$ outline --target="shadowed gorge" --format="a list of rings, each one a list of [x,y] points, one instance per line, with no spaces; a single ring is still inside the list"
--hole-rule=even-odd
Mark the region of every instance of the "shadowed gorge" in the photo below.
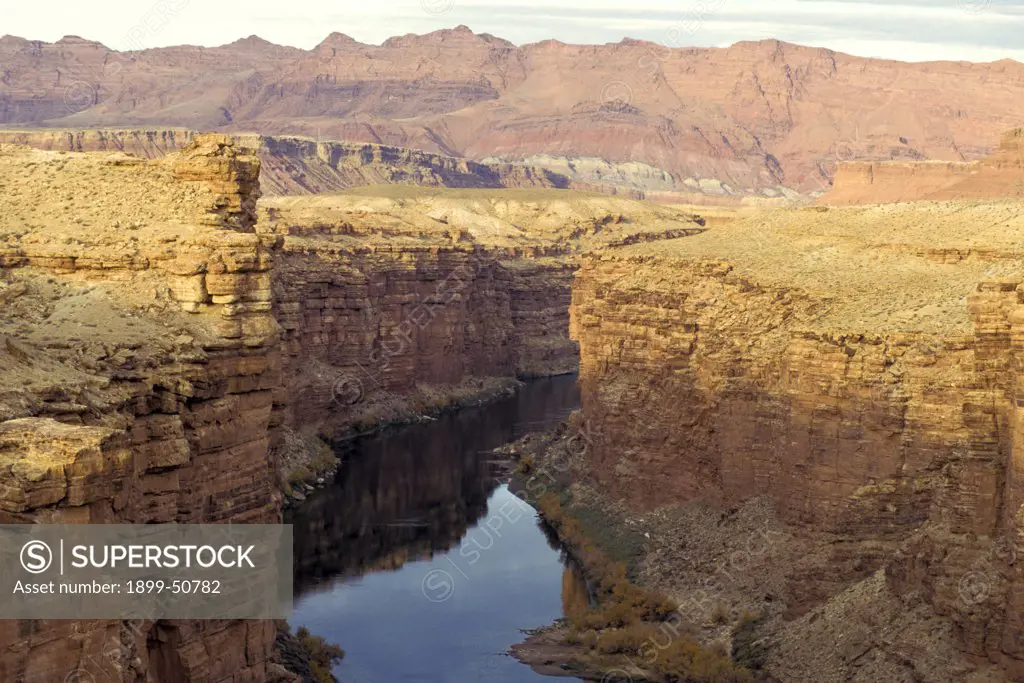
[[[517,377],[565,374],[576,369],[576,346],[568,338],[569,283],[580,252],[605,245],[660,239],[703,229],[694,215],[607,196],[583,194],[423,194],[414,190],[363,190],[345,195],[260,202],[260,159],[231,137],[197,136],[182,150],[148,160],[119,152],[71,153],[0,144],[3,222],[0,238],[0,330],[0,402],[1,508],[8,523],[242,523],[280,520],[283,490],[299,501],[312,463],[329,467],[320,438],[414,418],[445,407],[473,404],[512,392]],[[43,641],[10,622],[0,666],[5,678],[38,683],[79,670],[131,680],[151,675],[191,681],[221,681],[228,669],[257,681],[283,675],[272,651],[276,630],[270,622],[148,622],[140,639],[119,622],[43,623]],[[458,470],[413,466],[440,488],[425,501],[467,500],[439,519],[438,532],[456,539],[487,502],[488,480],[447,481]],[[489,448],[500,444],[510,425],[499,420],[486,426]],[[119,657],[94,659],[111,641],[123,639]],[[233,656],[219,660],[211,653],[228,647]],[[381,481],[384,492],[398,483]]]

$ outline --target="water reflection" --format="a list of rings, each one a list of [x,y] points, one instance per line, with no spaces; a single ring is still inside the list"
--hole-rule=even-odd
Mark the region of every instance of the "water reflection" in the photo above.
[[[501,653],[522,637],[520,629],[545,625],[562,614],[563,601],[586,600],[586,592],[540,529],[535,511],[497,483],[485,451],[562,420],[579,402],[574,376],[532,381],[513,398],[486,407],[444,416],[434,422],[351,442],[333,486],[316,494],[288,520],[294,524],[296,560],[296,611],[292,621],[343,645],[348,655],[335,673],[348,683],[437,682],[493,681],[499,683],[535,682],[545,679]]]
[[[332,486],[315,494],[286,521],[295,525],[296,596],[325,581],[360,575],[365,572],[399,568],[407,562],[452,548],[487,510],[487,498],[498,484],[484,452],[562,421],[578,405],[579,397],[575,375],[532,381],[511,398],[484,407],[444,415],[432,423],[411,426],[348,442],[342,448],[343,463]]]

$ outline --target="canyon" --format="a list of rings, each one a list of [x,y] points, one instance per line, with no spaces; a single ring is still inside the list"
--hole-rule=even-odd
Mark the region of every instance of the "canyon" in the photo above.
[[[280,521],[287,470],[296,449],[312,457],[324,450],[322,439],[451,404],[453,397],[477,401],[509,388],[520,377],[570,373],[577,368],[577,349],[567,335],[571,276],[585,250],[698,234],[704,223],[689,213],[604,195],[543,190],[432,190],[395,186],[360,189],[334,195],[260,198],[261,161],[244,141],[216,134],[193,136],[182,148],[151,159],[118,151],[70,152],[0,144],[0,519],[6,523],[247,523]],[[122,681],[293,681],[274,655],[275,624],[261,621],[51,622],[27,621],[3,623],[0,679],[33,683],[62,679],[75,672]]]
[[[461,160],[382,147],[251,135],[99,131],[5,131],[0,150],[0,517],[4,523],[278,523],[293,473],[324,454],[324,442],[508,393],[520,378],[579,373],[581,439],[579,482],[645,530],[640,578],[685,605],[721,605],[726,616],[703,634],[708,642],[731,637],[743,613],[758,615],[756,637],[767,646],[763,671],[779,681],[1010,681],[1024,677],[1019,563],[1022,496],[1017,462],[1023,219],[1016,189],[1024,133],[1004,132],[996,152],[976,162],[843,165],[834,188],[813,203],[705,212],[576,189],[541,172],[492,172]],[[262,621],[20,622],[1,623],[0,679],[33,683],[60,679],[76,669],[120,681],[294,681],[275,651],[276,625]],[[347,557],[333,557],[313,530],[298,569],[313,576],[321,554],[341,573],[361,571]],[[467,515],[445,521],[437,535],[456,538],[485,501],[477,489],[466,494]],[[296,157],[324,162],[304,187],[280,164]],[[397,529],[398,544],[414,555],[423,548]],[[440,498],[458,476],[438,471]],[[405,561],[371,546],[373,562]],[[343,534],[355,521],[324,515]],[[338,489],[349,507],[359,491]]]
[[[213,48],[182,46],[118,52],[76,35],[51,43],[10,36],[0,37],[0,123],[9,127],[195,129],[268,135],[295,135],[408,148],[481,162],[541,166],[572,181],[633,191],[715,197],[751,194],[770,196],[827,191],[839,161],[975,161],[989,153],[992,139],[1021,120],[1022,66],[1011,60],[980,64],[961,62],[905,63],[860,57],[772,40],[738,43],[726,48],[673,47],[629,39],[606,45],[571,45],[552,40],[520,46],[461,26],[425,34],[398,36],[372,46],[333,32],[311,51],[273,44],[254,36]]]
[[[571,280],[582,253],[618,245],[671,238],[704,230],[701,220],[691,214],[627,199],[554,190],[445,190],[396,186],[357,188],[341,194],[266,198],[261,203],[258,231],[272,247],[274,256],[274,313],[282,329],[281,354],[286,396],[300,396],[297,420],[282,408],[281,423],[293,429],[305,429],[312,420],[323,433],[335,433],[349,424],[397,418],[400,406],[435,407],[442,396],[470,394],[483,378],[548,376],[575,372],[579,364],[576,344],[567,336]]]
[[[571,336],[578,341],[587,471],[598,488],[653,526],[645,576],[685,604],[703,602],[734,615],[745,610],[762,617],[759,635],[770,650],[764,669],[777,680],[862,681],[1020,680],[1024,673],[1020,613],[1021,492],[1018,472],[1022,218],[1019,201],[990,195],[1008,187],[985,180],[1003,169],[1006,182],[1013,178],[1021,132],[1015,130],[1004,135],[998,159],[947,174],[940,188],[934,164],[887,166],[876,196],[863,186],[831,203],[755,213],[692,236],[584,255],[572,291]],[[911,195],[936,192],[958,199],[890,203],[897,178]],[[856,193],[873,204],[841,206]]]

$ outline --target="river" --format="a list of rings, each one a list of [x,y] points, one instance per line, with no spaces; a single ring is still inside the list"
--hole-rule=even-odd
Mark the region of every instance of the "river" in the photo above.
[[[348,442],[342,449],[343,462],[332,485],[315,493],[285,520],[295,525],[296,595],[292,628],[302,626],[344,647],[346,656],[333,672],[344,683],[528,683],[549,680],[504,654],[511,645],[523,639],[522,630],[545,626],[562,615],[562,582],[577,580],[539,526],[536,512],[497,481],[487,451],[563,420],[580,400],[574,375],[529,381],[515,396],[485,406],[443,415],[435,421],[392,430]]]

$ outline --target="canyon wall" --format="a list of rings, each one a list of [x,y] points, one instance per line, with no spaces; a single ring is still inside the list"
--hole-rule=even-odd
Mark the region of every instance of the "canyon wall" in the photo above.
[[[362,414],[400,399],[430,403],[432,393],[459,393],[482,379],[557,375],[575,372],[578,366],[577,346],[568,336],[570,289],[579,254],[593,248],[662,239],[702,228],[691,215],[630,200],[549,190],[428,190],[417,188],[370,188],[341,194],[310,197],[279,197],[263,202],[257,230],[272,247],[275,314],[283,329],[282,363],[287,387],[282,393],[279,423],[293,430],[311,422],[327,434],[363,419]],[[292,397],[291,415],[283,397]]]
[[[504,263],[510,274],[510,321],[516,349],[515,366],[516,374],[521,377],[546,376],[575,372],[578,368],[578,347],[568,336],[572,281],[577,266],[574,262],[555,259],[523,259]]]
[[[1024,580],[1014,559],[1023,545],[1018,467],[1021,296],[1020,241],[1024,226],[1012,203],[973,204],[950,208],[910,205],[896,213],[884,207],[779,211],[684,239],[585,256],[573,290],[571,334],[580,341],[582,410],[589,429],[587,459],[599,485],[639,509],[698,501],[729,510],[759,496],[768,498],[782,519],[803,534],[819,533],[834,556],[823,572],[800,573],[800,557],[791,558],[787,601],[802,613],[876,571],[884,568],[892,594],[920,600],[953,622],[959,654],[998,664],[1008,681],[1024,676],[1018,603]],[[984,595],[964,594],[964,580],[983,565]]]
[[[275,312],[283,329],[282,362],[293,415],[283,423],[294,428],[312,422],[327,434],[351,421],[350,406],[408,396],[424,385],[453,386],[475,378],[514,376],[516,351],[512,332],[508,273],[492,259],[469,251],[455,249],[361,248],[345,253],[321,239],[303,246],[286,239],[277,255],[274,278]]]
[[[261,162],[261,191],[268,196],[334,192],[351,187],[384,184],[405,184],[432,187],[501,188],[538,187],[590,187],[585,183],[573,183],[563,174],[533,166],[499,162],[485,163],[433,153],[369,143],[323,141],[310,138],[239,133],[231,136],[237,145],[254,150]],[[86,152],[91,151],[119,151],[144,158],[155,159],[182,149],[191,144],[197,133],[190,129],[168,129],[0,130],[0,143],[19,144],[50,151]]]
[[[255,157],[213,136],[160,163],[118,155],[71,155],[0,146],[3,191],[0,239],[0,464],[0,519],[6,523],[275,523],[281,520],[275,468],[268,454],[272,399],[280,380],[278,329],[271,313],[268,251],[253,230],[260,164]],[[276,628],[270,621],[21,621],[0,622],[0,680],[47,683],[80,673],[74,680],[266,681]]]
[[[595,248],[649,243],[704,230],[693,215],[615,197],[548,190],[433,190],[382,188],[321,197],[277,198],[258,208],[261,163],[255,152],[222,135],[194,136],[178,151],[179,137],[132,134],[117,140],[169,151],[146,158],[109,150],[87,153],[0,144],[0,521],[16,523],[243,523],[279,521],[283,463],[296,432],[302,447],[319,445],[317,437],[413,416],[461,400],[474,401],[507,389],[514,377],[569,373],[577,368],[577,344],[568,338],[569,287],[581,254]],[[272,652],[275,627],[260,621],[60,622],[23,621],[0,624],[0,678],[28,683],[59,680],[73,671],[120,681],[261,682],[282,674]]]
[[[947,189],[977,173],[978,166],[977,162],[886,162],[853,161],[840,163],[837,169],[833,186],[819,202],[833,205],[846,205],[878,202],[883,203],[919,200]]]
[[[968,162],[909,161],[905,162],[890,161],[884,162],[853,161],[839,164],[833,186],[820,200],[821,204],[838,205],[934,200],[995,199],[1024,196],[1024,129],[1018,128],[1003,132],[996,151],[980,160]]]
[[[567,264],[510,263],[473,248],[388,246],[340,250],[325,240],[301,244],[294,240],[284,240],[274,260],[275,314],[283,329],[282,360],[288,395],[302,419],[285,421],[293,427],[312,420],[328,433],[349,419],[346,403],[387,396],[408,396],[423,387],[456,386],[478,378],[547,376],[574,372],[577,367],[577,347],[568,337],[568,309],[572,271]]]

